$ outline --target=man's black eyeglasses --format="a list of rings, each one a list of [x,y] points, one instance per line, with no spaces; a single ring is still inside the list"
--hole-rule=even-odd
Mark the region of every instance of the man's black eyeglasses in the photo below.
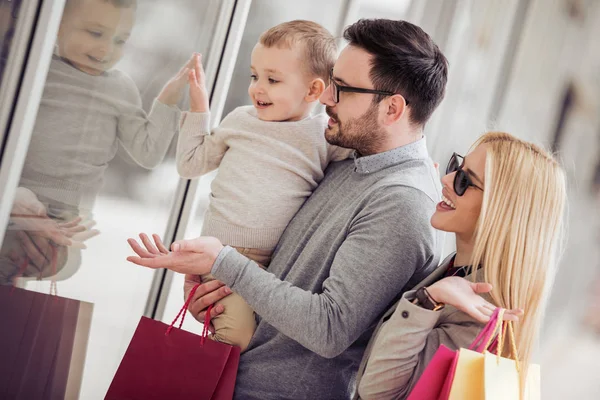
[[[456,172],[453,184],[454,190],[457,195],[460,196],[464,195],[464,194],[470,185],[482,191],[484,190],[475,184],[473,182],[467,172],[463,170],[464,157],[463,157],[456,153],[454,153],[451,157],[446,170],[446,174]]]
[[[375,94],[387,96],[392,96],[396,94],[392,92],[361,88],[340,85],[334,80],[333,75],[333,68],[330,71],[329,85],[332,86],[333,92],[333,101],[338,104],[340,92],[347,92],[360,93]],[[405,99],[406,106],[410,103]]]

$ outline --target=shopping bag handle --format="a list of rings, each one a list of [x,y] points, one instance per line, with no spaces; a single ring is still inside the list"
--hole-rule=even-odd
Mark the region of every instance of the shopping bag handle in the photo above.
[[[497,360],[497,364],[499,364],[504,344],[504,340],[506,337],[506,333],[507,327],[509,334],[509,344],[511,347],[512,358],[514,359],[517,371],[520,372],[520,368],[518,351],[516,345],[513,322],[511,321],[504,321],[501,328],[498,334],[498,345],[496,351]]]
[[[180,317],[181,315],[181,319],[179,324],[178,329],[181,329],[190,303],[196,291],[200,285],[198,282],[192,289],[186,301],[175,318],[167,329],[165,335],[169,334]],[[203,345],[206,338],[208,336],[210,323],[211,318],[210,315],[213,305],[211,304],[206,311],[205,318],[202,335],[201,336],[201,345]]]
[[[492,344],[496,341],[496,355],[497,363],[499,364],[502,353],[505,340],[507,336],[506,332],[508,329],[508,336],[509,344],[511,347],[512,358],[514,359],[517,371],[520,372],[519,357],[515,339],[513,321],[503,321],[505,309],[497,307],[486,325],[481,331],[468,349],[482,353],[489,349]]]
[[[504,310],[498,307],[494,311],[488,322],[475,339],[469,347],[469,349],[482,353],[489,348],[489,346],[493,340],[502,324],[502,319]]]

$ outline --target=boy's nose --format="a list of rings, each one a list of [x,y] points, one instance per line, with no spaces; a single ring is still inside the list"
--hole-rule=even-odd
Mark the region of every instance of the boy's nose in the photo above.
[[[265,91],[265,87],[262,83],[258,82],[257,82],[254,87],[256,93],[260,94],[264,94],[266,90]]]
[[[113,51],[113,47],[112,43],[108,42],[104,43],[98,47],[95,55],[97,58],[104,59],[108,57],[112,52]]]

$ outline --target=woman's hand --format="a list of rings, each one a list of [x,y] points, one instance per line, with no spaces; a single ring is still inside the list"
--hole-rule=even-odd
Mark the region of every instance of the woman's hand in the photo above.
[[[219,253],[224,247],[217,238],[209,237],[200,237],[195,239],[178,241],[173,243],[171,247],[172,251],[168,251],[157,234],[153,235],[154,243],[146,235],[141,233],[140,238],[145,247],[140,246],[135,239],[128,239],[128,242],[134,251],[138,256],[133,256],[127,257],[127,260],[133,263],[153,269],[164,268],[180,273],[194,275],[203,275],[209,273]]]
[[[488,322],[496,307],[479,295],[492,291],[492,284],[479,282],[475,283],[460,277],[448,277],[442,279],[428,287],[427,290],[433,299],[437,302],[450,305],[466,313],[475,319],[483,323]],[[504,320],[517,322],[524,312],[521,308],[512,310],[506,310],[504,314]]]

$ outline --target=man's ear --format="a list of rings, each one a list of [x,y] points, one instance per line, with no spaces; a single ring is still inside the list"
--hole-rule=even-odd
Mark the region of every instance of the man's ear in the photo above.
[[[391,125],[398,121],[407,111],[408,113],[406,102],[403,96],[399,95],[394,95],[389,97],[385,103],[387,105],[387,109],[385,109],[385,115],[384,120],[386,125]]]
[[[324,80],[320,78],[316,78],[310,82],[308,94],[306,95],[304,100],[309,103],[316,101],[320,98],[324,91],[326,87]]]

